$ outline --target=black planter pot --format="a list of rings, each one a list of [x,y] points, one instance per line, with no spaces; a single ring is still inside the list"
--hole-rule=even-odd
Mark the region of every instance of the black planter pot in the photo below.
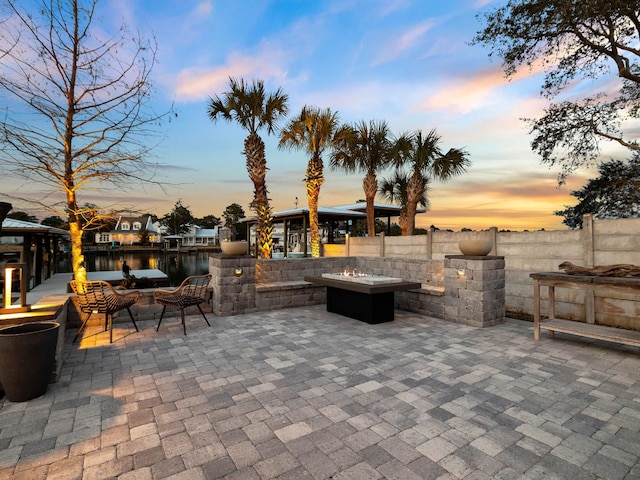
[[[46,392],[55,364],[55,355],[60,324],[56,322],[32,322],[0,328],[0,383],[8,400],[15,402],[27,401],[41,396]]]

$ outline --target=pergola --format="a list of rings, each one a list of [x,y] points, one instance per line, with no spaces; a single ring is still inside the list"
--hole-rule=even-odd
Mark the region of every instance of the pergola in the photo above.
[[[68,232],[64,230],[44,225],[7,218],[1,223],[0,237],[23,237],[19,261],[26,264],[27,271],[33,281],[31,288],[37,286],[54,274],[58,255],[58,242],[61,238],[70,236]],[[3,250],[4,253],[10,250]]]
[[[330,230],[336,222],[345,222],[366,219],[366,202],[360,202],[355,204],[332,207],[318,207],[318,220],[319,224],[329,224]],[[273,223],[284,223],[284,255],[288,256],[288,244],[287,240],[292,223],[301,223],[303,239],[302,243],[304,256],[307,256],[307,233],[309,222],[309,212],[308,207],[302,207],[293,209],[280,211],[276,212],[272,215],[273,219]],[[374,216],[377,218],[387,218],[387,233],[390,233],[391,218],[399,216],[401,208],[400,206],[386,204],[375,202]],[[240,221],[246,224],[247,230],[247,238],[250,238],[250,228],[257,223],[256,217],[246,217]],[[331,230],[328,236],[330,244],[335,236]]]

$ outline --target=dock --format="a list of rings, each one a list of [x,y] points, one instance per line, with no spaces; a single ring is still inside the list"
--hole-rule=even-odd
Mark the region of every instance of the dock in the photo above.
[[[35,287],[27,293],[27,304],[34,305],[44,297],[48,295],[69,293],[68,289],[68,285],[72,277],[72,273],[60,273],[54,275],[41,284]],[[157,269],[143,269],[141,270],[133,270],[130,272],[138,278],[146,277],[153,281],[154,285],[159,286],[169,286],[168,275]],[[87,272],[87,280],[93,281],[98,280],[106,281],[115,286],[119,285],[123,279],[121,271],[100,271],[98,272]]]
[[[147,278],[153,282],[155,286],[168,286],[168,276],[158,269],[142,269],[140,270],[131,270],[129,273],[139,279],[142,278]],[[97,272],[87,272],[87,280],[92,281],[100,280],[105,281],[115,286],[120,284],[123,280],[123,275],[121,271],[99,271]]]

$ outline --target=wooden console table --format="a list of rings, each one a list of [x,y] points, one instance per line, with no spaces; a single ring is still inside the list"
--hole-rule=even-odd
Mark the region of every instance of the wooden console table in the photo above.
[[[606,290],[640,294],[640,278],[634,277],[614,277],[579,275],[573,275],[556,272],[530,273],[534,283],[534,339],[539,341],[541,329],[546,330],[553,336],[554,332],[558,332],[581,336],[640,347],[640,331],[636,331],[599,325],[595,325],[595,309],[593,297],[587,294],[586,307],[586,322],[575,321],[555,318],[555,287],[563,288],[580,289],[591,292]],[[541,321],[541,299],[540,290],[541,286],[548,286],[548,318]]]
[[[304,277],[304,281],[327,286],[327,311],[336,313],[372,324],[394,321],[394,291],[421,289],[421,284],[417,282],[404,282],[387,283],[371,285],[343,280],[332,279],[323,277]]]

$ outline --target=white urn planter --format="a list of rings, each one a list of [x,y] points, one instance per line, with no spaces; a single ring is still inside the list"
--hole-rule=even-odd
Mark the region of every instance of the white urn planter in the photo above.
[[[248,241],[223,241],[220,245],[223,254],[228,255],[243,255],[247,254],[248,250]]]
[[[459,248],[463,255],[474,256],[485,256],[489,254],[493,246],[492,240],[476,239],[470,239],[468,240],[463,240],[459,241]]]

